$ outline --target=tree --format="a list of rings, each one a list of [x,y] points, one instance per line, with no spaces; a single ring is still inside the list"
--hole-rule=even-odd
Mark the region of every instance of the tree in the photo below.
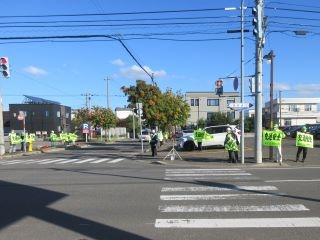
[[[224,113],[220,112],[216,112],[216,114],[215,112],[211,118],[207,120],[207,125],[218,125],[231,124],[232,122],[231,118],[229,117]]]
[[[82,109],[78,110],[74,117],[74,119],[72,121],[73,127],[74,125],[75,130],[79,128],[82,123],[86,123],[90,121],[90,117],[89,110],[88,108],[80,108]]]
[[[163,130],[167,130],[169,131],[172,126],[179,125],[185,125],[186,121],[189,116],[190,112],[190,106],[183,101],[183,95],[180,93],[175,94],[169,89],[163,94],[157,86],[155,86],[146,84],[144,80],[136,80],[136,86],[130,86],[129,88],[121,87],[126,96],[128,96],[129,107],[134,108],[136,107],[136,103],[140,102],[143,106],[143,113],[142,118],[144,118],[146,126],[152,127],[159,126]]]

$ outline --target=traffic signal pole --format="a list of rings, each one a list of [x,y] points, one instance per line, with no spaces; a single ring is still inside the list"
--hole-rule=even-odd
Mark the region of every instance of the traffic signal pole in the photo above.
[[[241,0],[241,92],[241,102],[244,103],[244,0]],[[241,159],[241,163],[244,164],[244,112],[243,110],[239,113],[241,113],[241,126],[240,147]]]

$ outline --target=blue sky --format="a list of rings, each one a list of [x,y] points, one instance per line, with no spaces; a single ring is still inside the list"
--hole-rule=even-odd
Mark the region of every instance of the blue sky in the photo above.
[[[3,0],[0,30],[0,38],[25,37],[69,36],[81,36],[104,35],[120,38],[131,53],[147,71],[154,74],[155,81],[162,91],[171,88],[174,92],[203,91],[214,91],[214,83],[217,79],[232,76],[240,76],[240,33],[227,34],[227,30],[240,29],[240,10],[224,11],[226,7],[240,7],[241,0],[214,1],[210,0],[165,0],[156,2],[148,0],[31,0]],[[11,77],[7,79],[1,77],[0,83],[4,107],[7,111],[9,103],[21,103],[24,99],[23,95],[30,95],[56,101],[73,108],[85,107],[87,94],[91,95],[90,105],[107,106],[107,77],[109,82],[109,96],[111,109],[127,105],[127,99],[119,88],[134,85],[137,78],[151,83],[150,77],[139,68],[137,64],[120,42],[104,37],[70,39],[0,39],[0,55],[10,57]],[[320,2],[316,0],[304,1],[277,0],[279,1],[265,1],[265,14],[268,18],[264,55],[273,50],[276,56],[274,60],[274,97],[282,90],[282,97],[320,97],[320,83],[318,74],[320,50]],[[254,75],[255,42],[252,33],[253,27],[251,23],[252,17],[251,9],[254,5],[254,0],[245,0],[245,29],[249,30],[245,35],[244,51],[245,75]],[[263,62],[263,101],[269,101],[270,64]],[[254,103],[254,99],[250,96],[249,79],[244,80],[246,102]],[[224,81],[224,91],[234,91],[232,79]],[[308,32],[305,36],[294,35],[294,30],[304,30]]]

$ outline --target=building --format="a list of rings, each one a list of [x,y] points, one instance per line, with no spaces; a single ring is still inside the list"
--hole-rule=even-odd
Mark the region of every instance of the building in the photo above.
[[[47,135],[53,130],[57,132],[70,132],[71,128],[71,107],[64,106],[57,102],[36,97],[25,95],[25,99],[23,104],[9,104],[10,120],[10,128],[16,130],[23,130],[25,126],[26,131],[34,133],[38,135]]]
[[[320,98],[277,98],[272,100],[272,115],[273,123],[279,124],[281,126],[301,125],[319,123],[320,121],[320,113],[318,107],[320,102]],[[265,103],[264,114],[265,112],[265,117],[268,123],[270,123],[270,101]]]
[[[224,92],[223,95],[218,95],[214,92],[186,92],[185,97],[186,102],[190,105],[191,110],[190,112],[190,116],[187,121],[187,125],[196,125],[200,119],[209,120],[213,117],[216,112],[224,113],[232,119],[238,119],[240,115],[239,111],[235,111],[229,108],[228,109],[228,104],[233,103],[237,103],[241,100],[238,92]]]

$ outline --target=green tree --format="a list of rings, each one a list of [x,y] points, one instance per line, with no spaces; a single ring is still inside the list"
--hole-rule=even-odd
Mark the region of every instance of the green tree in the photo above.
[[[90,122],[90,118],[89,109],[87,108],[80,108],[82,109],[78,110],[74,117],[74,119],[72,121],[73,127],[74,125],[74,130],[79,129],[82,123],[88,123]]]
[[[219,125],[230,124],[232,123],[232,119],[229,117],[224,113],[220,112],[216,112],[216,114],[215,112],[211,118],[207,120],[207,125]]]
[[[186,121],[189,116],[190,112],[190,106],[183,101],[183,96],[181,93],[173,94],[170,88],[164,93],[156,86],[151,85],[147,84],[142,80],[136,80],[136,86],[122,87],[122,89],[126,96],[128,96],[129,107],[136,108],[136,103],[140,102],[143,106],[143,113],[142,118],[144,118],[146,126],[152,127],[159,126],[163,130],[170,130],[170,127],[177,125],[185,125]]]

